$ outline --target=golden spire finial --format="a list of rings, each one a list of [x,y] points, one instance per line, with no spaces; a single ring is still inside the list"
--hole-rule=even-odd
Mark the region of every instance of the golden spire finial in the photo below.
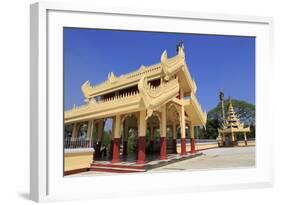
[[[232,105],[232,101],[230,95],[228,98],[228,107],[234,107]]]

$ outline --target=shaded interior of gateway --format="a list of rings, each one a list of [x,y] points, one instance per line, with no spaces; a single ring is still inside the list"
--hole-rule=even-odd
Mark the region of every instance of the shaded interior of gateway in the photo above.
[[[97,161],[108,161],[112,160],[112,144],[113,118],[106,118],[104,121],[102,138],[99,142],[97,134],[98,124],[95,124],[93,131],[93,140],[90,145],[87,137],[88,125],[88,121],[80,123],[78,130],[78,137],[77,135],[78,142],[72,145],[71,140],[73,124],[65,125],[65,141],[64,148],[86,148],[90,146],[93,146],[95,150],[94,158],[93,159]],[[130,115],[125,118],[122,124],[122,131],[120,139],[120,146],[119,148],[122,161],[137,161],[138,135],[138,118],[134,115]],[[159,158],[160,146],[160,122],[158,118],[153,115],[147,119],[147,129],[145,147],[147,161],[153,160]],[[176,154],[176,145],[172,135],[172,128],[167,126],[167,154]],[[177,131],[177,138],[181,137],[180,136],[179,128]]]

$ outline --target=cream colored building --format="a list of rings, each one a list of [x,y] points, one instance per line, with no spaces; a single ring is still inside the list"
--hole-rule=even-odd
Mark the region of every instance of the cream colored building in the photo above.
[[[95,148],[95,155],[97,159],[100,155],[100,150],[103,134],[105,120],[109,118],[113,119],[112,132],[112,163],[120,162],[127,153],[128,128],[134,128],[137,132],[138,137],[137,156],[136,163],[141,164],[145,163],[146,159],[146,131],[150,130],[150,142],[153,147],[154,129],[160,129],[160,150],[159,152],[160,160],[165,160],[167,157],[167,128],[171,129],[174,145],[174,149],[176,153],[176,140],[178,127],[180,128],[181,138],[181,155],[186,155],[186,126],[190,132],[191,152],[195,152],[194,126],[205,126],[206,120],[206,113],[202,109],[197,99],[196,94],[197,87],[195,82],[192,78],[187,65],[184,50],[183,44],[177,45],[177,55],[169,59],[165,50],[160,57],[160,63],[148,66],[141,66],[136,70],[130,73],[119,76],[115,76],[113,72],[108,74],[108,79],[100,84],[92,86],[88,80],[80,87],[85,97],[85,104],[81,106],[76,106],[64,112],[64,124],[72,126],[71,135],[71,140],[75,141],[78,135],[81,123],[87,122],[86,140],[86,146],[91,147],[92,143],[93,128],[96,127],[97,141],[97,145]],[[122,154],[120,151],[120,146],[122,142]]]

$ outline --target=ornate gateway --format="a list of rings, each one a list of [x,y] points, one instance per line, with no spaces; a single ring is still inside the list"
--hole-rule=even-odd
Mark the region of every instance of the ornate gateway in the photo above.
[[[95,158],[96,161],[101,156],[101,152],[104,124],[105,120],[109,118],[113,120],[110,152],[112,163],[120,162],[120,155],[124,157],[127,153],[127,145],[129,129],[135,129],[137,136],[137,164],[143,164],[146,160],[146,141],[145,139],[148,129],[150,134],[150,143],[153,147],[154,135],[156,129],[160,129],[159,153],[161,161],[167,159],[167,128],[172,129],[172,138],[174,146],[173,152],[177,154],[177,127],[181,128],[180,137],[181,147],[180,152],[182,156],[186,155],[186,126],[189,126],[191,141],[191,153],[195,152],[194,126],[205,126],[206,120],[206,113],[202,111],[201,107],[195,95],[197,89],[195,81],[191,77],[186,63],[183,43],[181,42],[177,47],[177,55],[169,59],[166,51],[163,52],[160,59],[160,63],[148,66],[143,65],[138,69],[130,73],[119,76],[115,76],[113,72],[109,72],[107,80],[97,85],[92,86],[88,80],[83,83],[81,87],[85,100],[85,104],[80,106],[76,106],[64,112],[64,120],[65,126],[69,125],[74,127],[70,139],[76,139],[79,125],[83,123],[89,125],[86,136],[89,142],[93,137],[93,129],[96,128],[96,135]]]

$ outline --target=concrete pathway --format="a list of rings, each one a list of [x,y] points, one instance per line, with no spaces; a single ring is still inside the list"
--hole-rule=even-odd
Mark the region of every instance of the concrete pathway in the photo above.
[[[229,169],[243,167],[255,167],[255,147],[232,147],[230,148],[216,148],[202,151],[203,155],[196,158],[191,159],[168,165],[151,170],[147,172],[166,171],[178,171],[199,170],[229,168]]]
[[[255,165],[255,147],[231,147],[229,148],[215,148],[202,151],[203,155],[194,158],[181,161],[157,168],[146,171],[148,172],[153,172],[188,171],[200,170],[221,169],[226,169],[254,167]],[[92,171],[88,171],[90,172],[86,172],[67,176],[68,177],[87,176],[110,175],[116,175],[116,173],[111,173]],[[136,173],[131,173],[134,174]]]

